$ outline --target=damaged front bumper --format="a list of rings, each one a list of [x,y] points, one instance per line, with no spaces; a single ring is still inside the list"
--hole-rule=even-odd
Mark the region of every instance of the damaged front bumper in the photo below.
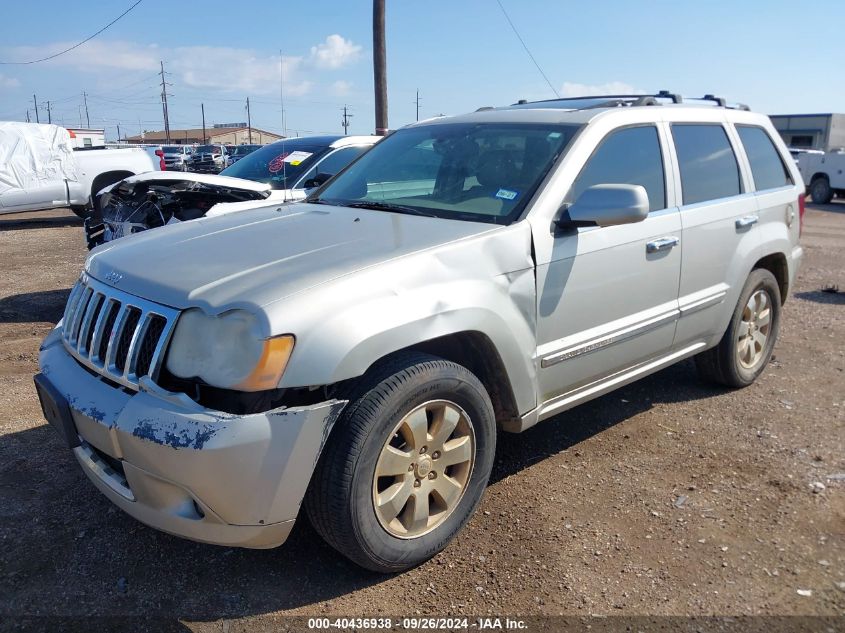
[[[265,548],[281,545],[290,533],[319,455],[334,423],[347,402],[332,400],[311,406],[273,409],[267,412],[240,416],[203,408],[183,395],[167,392],[146,381],[137,393],[114,387],[81,367],[65,350],[57,326],[44,342],[40,353],[41,373],[36,379],[46,416],[53,423],[50,405],[45,404],[45,383],[61,407],[69,409],[68,441],[82,469],[97,488],[115,504],[140,521],[157,529],[193,540],[229,546]]]

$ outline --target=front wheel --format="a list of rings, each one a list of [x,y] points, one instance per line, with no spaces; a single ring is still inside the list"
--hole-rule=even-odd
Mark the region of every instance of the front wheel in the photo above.
[[[718,346],[696,355],[695,360],[699,374],[706,380],[737,388],[750,385],[762,372],[770,360],[778,334],[781,310],[781,298],[780,289],[776,279],[770,271],[763,269],[755,269],[749,275],[727,329]]]
[[[442,550],[468,521],[481,499],[493,465],[496,431],[493,409],[489,397],[479,380],[464,367],[427,354],[406,354],[365,374],[330,436],[306,496],[305,507],[312,525],[331,546],[360,566],[384,573],[403,571],[424,562]]]

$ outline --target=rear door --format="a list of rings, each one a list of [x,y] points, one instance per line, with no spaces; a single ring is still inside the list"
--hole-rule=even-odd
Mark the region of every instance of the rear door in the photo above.
[[[680,316],[675,342],[676,346],[705,340],[710,341],[723,332],[747,275],[747,260],[760,241],[754,229],[758,220],[754,195],[737,158],[738,139],[723,121],[703,122],[674,122],[670,124],[674,159],[678,167],[677,187],[684,238],[679,299]]]

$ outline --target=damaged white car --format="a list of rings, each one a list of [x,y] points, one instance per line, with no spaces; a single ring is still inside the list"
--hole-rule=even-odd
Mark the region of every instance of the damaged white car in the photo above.
[[[256,207],[256,202],[266,200],[270,204],[304,199],[308,191],[322,184],[339,172],[379,140],[378,136],[321,136],[286,139],[263,147],[247,155],[217,175],[194,173],[154,172],[128,178],[98,192],[94,216],[85,222],[86,239],[89,249],[118,238],[153,228],[206,216],[213,216]]]

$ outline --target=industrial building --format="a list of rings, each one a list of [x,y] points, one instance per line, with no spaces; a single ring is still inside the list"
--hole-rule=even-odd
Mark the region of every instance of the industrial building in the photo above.
[[[66,128],[70,134],[71,142],[71,146],[75,148],[94,147],[101,147],[105,145],[104,129],[78,128]]]
[[[805,114],[771,115],[770,118],[786,144],[791,147],[822,150],[826,152],[845,148],[845,114],[826,113],[828,114]]]
[[[185,144],[220,144],[231,145],[254,144],[267,144],[282,139],[284,136],[253,127],[215,127],[187,129],[170,129],[170,144],[174,145]],[[168,144],[166,131],[146,131],[141,134],[127,137],[124,141],[131,144]]]

